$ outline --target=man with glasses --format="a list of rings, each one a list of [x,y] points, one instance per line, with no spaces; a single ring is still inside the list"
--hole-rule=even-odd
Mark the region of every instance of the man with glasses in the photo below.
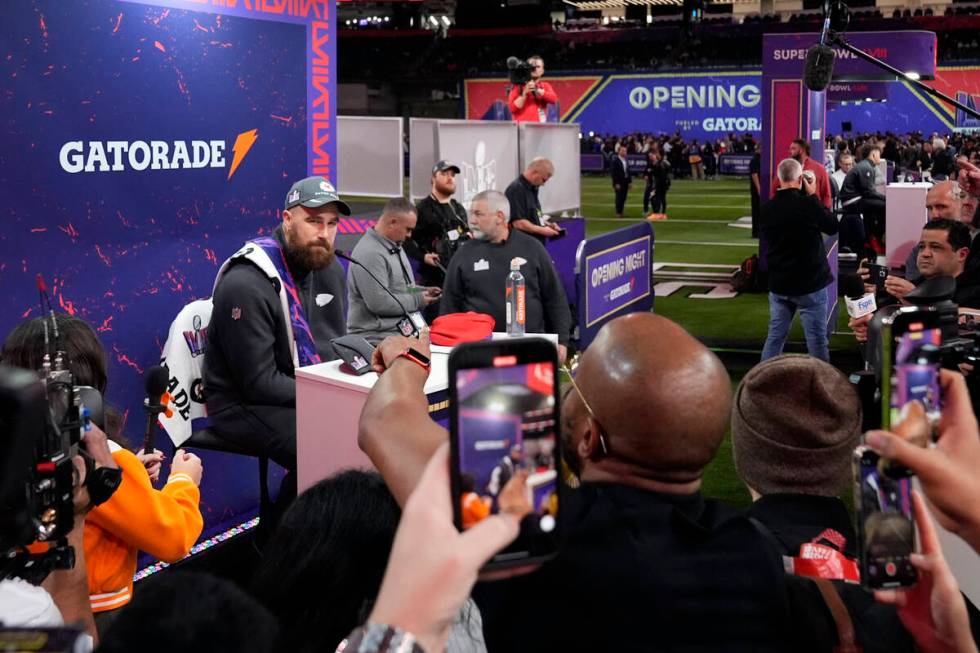
[[[531,67],[531,79],[522,86],[516,84],[511,88],[508,99],[508,105],[514,120],[518,122],[547,122],[547,106],[558,102],[557,94],[549,83],[541,80],[544,73],[544,65],[543,60],[539,55],[535,55],[526,60]]]
[[[701,477],[724,439],[729,420],[732,394],[729,376],[718,358],[678,325],[658,315],[640,312],[615,319],[603,327],[582,357],[561,407],[562,457],[571,473],[559,501],[563,544],[557,557],[529,575],[486,585],[475,595],[481,610],[488,650],[527,651],[550,650],[803,650],[786,641],[790,629],[798,625],[783,602],[783,568],[754,526],[731,509],[701,495]],[[389,338],[380,345],[372,362],[382,374],[366,401],[359,425],[359,444],[379,469],[397,500],[404,505],[431,455],[447,437],[447,432],[429,418],[424,386],[428,371],[400,356],[409,347],[428,353],[428,338],[417,339]],[[541,628],[541,624],[569,624],[573,627]]]

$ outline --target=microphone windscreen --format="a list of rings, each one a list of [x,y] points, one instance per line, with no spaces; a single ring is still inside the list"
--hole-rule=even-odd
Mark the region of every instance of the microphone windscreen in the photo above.
[[[147,396],[156,400],[166,392],[169,379],[169,370],[164,366],[157,365],[147,369],[144,375],[145,388]]]
[[[844,296],[852,299],[856,299],[861,297],[865,294],[864,283],[858,274],[853,273],[845,273],[840,275],[838,281],[839,293]]]
[[[821,44],[816,44],[808,48],[804,71],[804,84],[810,90],[815,92],[824,91],[829,85],[832,77],[836,54],[832,47]]]
[[[520,64],[520,60],[516,57],[512,56],[507,58],[506,64],[508,69],[514,69]]]

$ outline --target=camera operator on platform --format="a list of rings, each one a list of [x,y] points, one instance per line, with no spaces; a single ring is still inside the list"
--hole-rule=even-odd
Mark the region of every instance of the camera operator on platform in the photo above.
[[[528,58],[527,63],[530,67],[530,80],[522,85],[514,84],[510,91],[508,99],[508,106],[515,122],[547,122],[547,113],[548,105],[559,102],[557,95],[549,83],[541,80],[544,73],[544,62],[540,56],[535,55]]]

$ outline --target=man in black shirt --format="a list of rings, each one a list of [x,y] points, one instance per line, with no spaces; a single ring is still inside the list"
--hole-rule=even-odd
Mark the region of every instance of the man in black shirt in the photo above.
[[[416,203],[417,223],[410,240],[404,243],[405,252],[420,263],[420,281],[423,286],[442,287],[445,277],[445,270],[458,247],[470,237],[466,212],[463,206],[452,197],[456,190],[455,177],[461,171],[456,165],[446,160],[441,160],[434,165],[432,171],[432,183],[430,195]]]
[[[615,197],[615,205],[616,217],[622,219],[624,216],[625,205],[627,196],[632,180],[628,158],[628,149],[624,144],[618,148],[617,155],[610,160],[610,170]],[[675,144],[675,149],[679,148]]]
[[[837,220],[817,198],[815,181],[810,177],[804,177],[802,167],[796,159],[785,159],[778,166],[779,187],[775,198],[762,204],[760,210],[761,230],[768,244],[770,322],[762,360],[779,355],[782,351],[795,313],[799,310],[810,355],[829,361],[827,315],[827,286],[834,280],[826,260],[826,252],[822,233],[835,234],[838,228]],[[800,192],[802,184],[805,195]]]
[[[321,362],[337,358],[329,339],[346,334],[345,311],[346,287],[343,269],[335,259],[333,246],[340,214],[350,215],[350,207],[340,200],[332,186],[321,177],[309,177],[294,184],[287,195],[281,225],[274,233],[274,254],[285,262],[284,274],[277,274],[252,257],[259,246],[249,242],[225,265],[216,283],[204,365],[204,382],[208,411],[213,427],[221,437],[268,456],[289,470],[296,467],[295,368],[304,363],[303,359],[317,356]],[[283,311],[289,303],[284,287],[294,286],[300,312],[315,346],[315,352],[302,351],[301,325]]]
[[[667,207],[666,196],[670,183],[668,167],[662,160],[659,151],[652,149],[648,152],[648,160],[643,174],[646,184],[644,191],[644,215],[648,215],[648,210],[653,213],[666,213]]]
[[[502,331],[506,328],[505,288],[511,262],[516,258],[522,259],[521,272],[525,279],[526,333],[556,333],[559,341],[559,360],[565,361],[571,330],[571,315],[563,288],[552,261],[542,245],[526,234],[508,227],[508,199],[497,191],[485,191],[473,197],[469,219],[474,238],[461,246],[448,269],[440,309],[441,314],[473,311],[490,315],[495,319],[495,330]]]
[[[875,189],[875,173],[880,160],[880,149],[873,142],[862,145],[858,153],[860,160],[846,175],[840,189],[839,198],[842,208],[840,247],[848,247],[852,252],[861,253],[864,248],[864,239],[873,236],[880,238],[883,233],[885,210],[885,197]]]
[[[522,174],[506,188],[505,193],[510,205],[510,221],[513,228],[536,237],[539,241],[544,242],[546,238],[556,236],[562,232],[557,224],[545,221],[538,195],[539,189],[554,175],[554,167],[551,161],[545,158],[539,157],[532,160]]]

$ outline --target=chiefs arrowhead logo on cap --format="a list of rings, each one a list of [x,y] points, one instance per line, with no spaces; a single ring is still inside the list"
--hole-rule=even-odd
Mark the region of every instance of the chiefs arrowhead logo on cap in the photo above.
[[[329,182],[325,181],[321,181],[319,185],[321,190],[327,192],[332,193],[336,192],[334,188]]]

